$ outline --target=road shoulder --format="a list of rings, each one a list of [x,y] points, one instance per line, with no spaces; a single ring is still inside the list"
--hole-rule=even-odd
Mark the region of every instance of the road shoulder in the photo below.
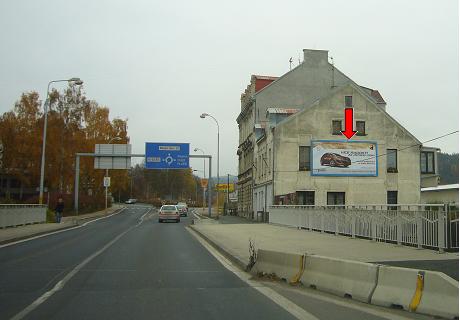
[[[78,216],[74,216],[64,217],[61,223],[46,223],[25,225],[0,229],[0,245],[4,245],[19,241],[41,236],[60,231],[77,227],[83,224],[93,220],[109,216],[121,210],[125,206],[116,205],[108,209]]]

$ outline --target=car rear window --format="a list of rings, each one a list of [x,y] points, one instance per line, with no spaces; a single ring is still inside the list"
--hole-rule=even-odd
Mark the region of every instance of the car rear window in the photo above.
[[[174,211],[176,210],[176,206],[170,205],[166,205],[168,206],[163,206],[161,210],[164,211]]]

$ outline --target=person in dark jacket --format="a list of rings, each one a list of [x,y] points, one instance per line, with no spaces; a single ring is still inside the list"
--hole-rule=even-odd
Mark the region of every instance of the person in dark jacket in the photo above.
[[[60,223],[61,221],[62,214],[64,209],[64,203],[62,198],[60,197],[56,206],[55,211],[56,223]]]

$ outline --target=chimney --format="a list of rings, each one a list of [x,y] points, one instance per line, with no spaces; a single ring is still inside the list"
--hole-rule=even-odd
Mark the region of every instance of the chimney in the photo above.
[[[307,49],[303,49],[304,55],[304,63],[310,66],[326,66],[328,63],[328,50],[319,50]]]

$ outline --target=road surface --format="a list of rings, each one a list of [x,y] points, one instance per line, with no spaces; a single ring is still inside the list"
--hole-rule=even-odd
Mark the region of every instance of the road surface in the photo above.
[[[107,218],[98,220],[79,228],[62,232],[12,245],[0,247],[0,319],[297,319],[393,319],[392,314],[402,319],[413,318],[428,319],[420,316],[376,307],[348,301],[340,298],[325,298],[301,295],[289,288],[270,284],[253,285],[230,270],[200,241],[186,228],[192,218],[182,218],[181,223],[158,223],[157,210],[141,205],[132,205],[119,213]]]

